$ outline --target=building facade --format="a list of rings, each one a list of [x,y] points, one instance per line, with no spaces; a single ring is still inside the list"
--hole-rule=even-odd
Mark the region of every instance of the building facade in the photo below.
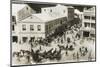
[[[54,33],[57,28],[63,24],[65,24],[67,19],[65,18],[67,17],[61,17],[57,18],[59,17],[55,18],[49,17],[51,16],[47,14],[43,15],[45,14],[33,14],[32,16],[28,17],[28,18],[23,20],[18,23],[19,31],[19,40],[22,42],[26,42],[30,40],[35,38],[36,40],[40,38],[44,38],[48,37]],[[46,17],[48,17],[45,21],[44,18]]]
[[[12,16],[12,22],[11,20],[12,24],[11,28],[12,30],[12,42],[18,42],[18,26],[17,25],[16,16]]]
[[[83,14],[82,27],[83,33],[83,37],[95,37],[95,34],[96,22],[95,9],[95,7],[93,7],[88,9],[86,8],[84,9]]]
[[[51,7],[41,8],[41,12],[44,13],[52,14],[54,16],[60,16],[58,15],[66,16],[68,22],[69,21],[70,21],[74,19],[74,8],[71,6],[66,6],[58,4],[54,7]]]
[[[30,10],[32,9],[28,6],[27,8],[27,6],[20,10],[17,15],[18,15],[19,18],[17,26],[18,28],[17,33],[18,33],[17,37],[18,35],[18,42],[19,42],[23,43],[33,39],[45,38],[48,37],[54,33],[56,29],[66,23],[71,20],[73,20],[74,16],[74,9],[73,7],[69,7],[61,5],[56,5],[58,6],[51,7],[41,8],[41,13],[35,13],[35,12],[34,10]],[[46,8],[46,12],[45,10]]]

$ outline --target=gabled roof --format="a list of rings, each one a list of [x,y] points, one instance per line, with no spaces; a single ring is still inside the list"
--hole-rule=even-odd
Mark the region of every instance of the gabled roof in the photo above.
[[[18,11],[19,11],[26,6],[28,5],[26,4],[12,4],[12,15],[16,15]]]
[[[33,14],[29,17],[21,21],[22,22],[45,22],[43,23],[50,21],[60,18],[64,17],[66,16],[52,16],[51,14],[43,13],[39,13],[37,14]]]
[[[26,19],[19,21],[22,22],[43,22],[41,19],[33,15],[29,16],[31,17],[25,18]]]

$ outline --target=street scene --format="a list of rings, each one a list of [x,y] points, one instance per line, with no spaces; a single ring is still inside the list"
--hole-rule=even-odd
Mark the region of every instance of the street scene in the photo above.
[[[95,30],[96,30],[95,6],[74,5],[62,4],[50,4],[45,3],[41,4],[37,3],[25,3],[13,2],[12,5],[12,15],[11,28],[12,33],[11,37],[12,45],[11,43],[12,49],[12,65],[29,65],[40,64],[59,63],[76,62],[91,61],[95,61],[96,59],[95,51],[96,43],[96,34]]]

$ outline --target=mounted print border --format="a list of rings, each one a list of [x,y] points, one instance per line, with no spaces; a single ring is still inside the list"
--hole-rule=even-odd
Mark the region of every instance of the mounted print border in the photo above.
[[[11,11],[10,16],[11,20],[10,25],[10,41],[11,45],[10,46],[10,55],[11,53],[10,60],[11,66],[28,66],[54,64],[74,63],[87,62],[95,62],[96,60],[96,5],[91,5],[75,4],[57,3],[42,2],[30,1],[23,1],[11,0],[10,6]]]

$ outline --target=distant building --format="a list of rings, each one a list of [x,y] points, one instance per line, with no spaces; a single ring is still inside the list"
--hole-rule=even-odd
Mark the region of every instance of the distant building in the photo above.
[[[74,8],[71,6],[66,6],[58,4],[56,5],[58,6],[52,7],[41,8],[41,12],[44,13],[52,14],[54,17],[54,15],[58,16],[61,15],[66,16],[68,22],[69,21],[70,21],[74,19]]]
[[[82,26],[83,34],[82,32],[83,36],[84,37],[95,37],[95,34],[96,22],[95,9],[95,7],[93,7],[88,9],[86,8],[84,9],[83,14]]]

